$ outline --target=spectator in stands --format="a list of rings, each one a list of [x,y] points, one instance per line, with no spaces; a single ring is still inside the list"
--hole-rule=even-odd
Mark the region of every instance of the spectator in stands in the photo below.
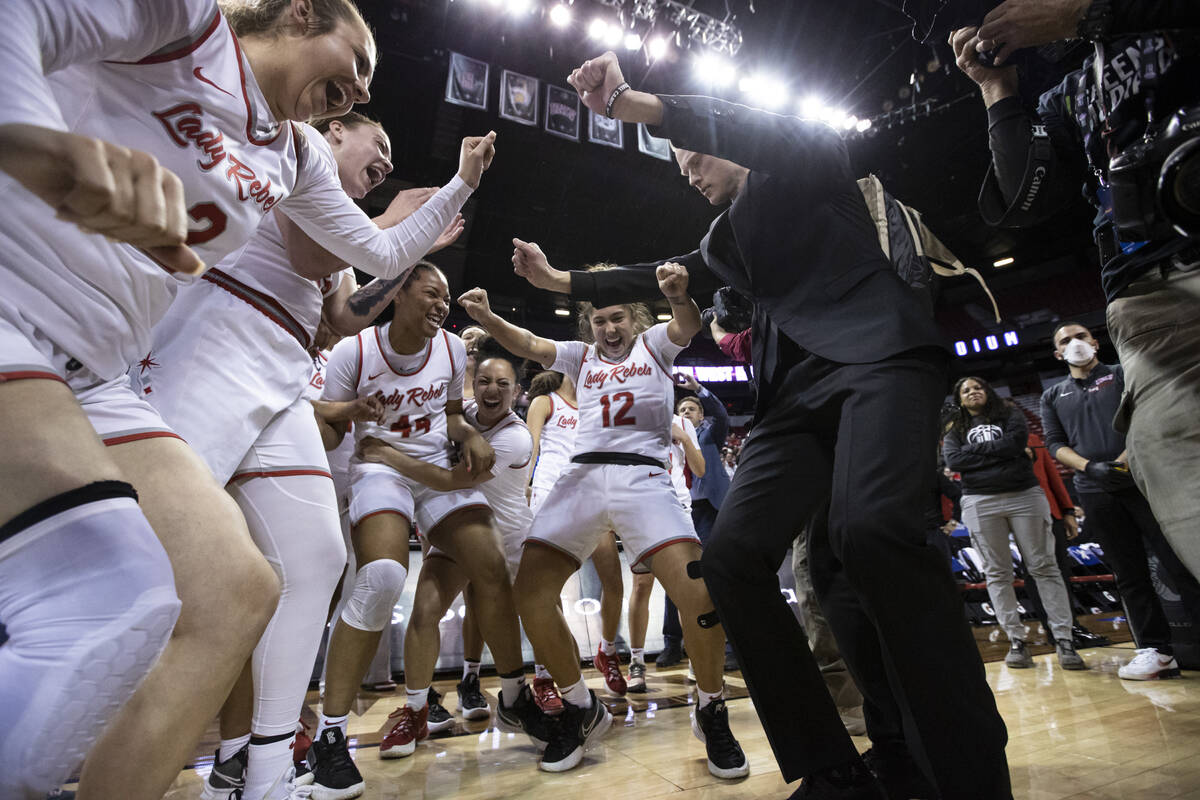
[[[1054,461],[1040,436],[1030,431],[1026,453],[1033,465],[1034,473],[1047,499],[1052,517],[1052,529],[1055,545],[1055,557],[1066,586],[1072,615],[1072,640],[1077,648],[1108,646],[1111,642],[1106,637],[1095,634],[1080,624],[1075,618],[1075,614],[1085,610],[1078,603],[1071,588],[1069,577],[1072,573],[1072,562],[1067,549],[1067,541],[1076,539],[1079,534],[1074,502],[1067,491]],[[1026,586],[1027,593],[1049,635],[1050,626],[1035,583],[1030,581]]]
[[[1146,499],[1136,486],[1128,468],[1125,436],[1114,429],[1113,424],[1126,387],[1122,365],[1104,365],[1097,357],[1098,344],[1087,328],[1071,321],[1060,324],[1052,334],[1055,357],[1068,364],[1069,375],[1043,393],[1041,404],[1042,422],[1049,454],[1075,471],[1074,484],[1089,523],[1087,532],[1103,547],[1106,562],[1112,567],[1139,650],[1136,657],[1118,671],[1121,678],[1135,680],[1177,676],[1180,670],[1173,656],[1170,628],[1150,575],[1145,540],[1175,583],[1194,619],[1200,606],[1200,589],[1165,539]]]
[[[1007,407],[985,380],[975,377],[964,377],[955,384],[952,400],[958,408],[945,431],[943,450],[946,465],[963,475],[962,513],[974,545],[983,562],[990,598],[997,617],[1011,642],[1006,662],[1012,668],[1033,667],[1013,585],[1013,562],[1009,547],[1009,531],[1013,534],[1028,574],[1037,584],[1054,633],[1059,664],[1064,669],[1087,669],[1071,640],[1071,620],[1067,592],[1054,557],[1050,509],[1025,452],[1028,428],[1021,410]]]
[[[722,459],[725,470],[731,480],[736,472],[737,464],[737,456],[735,450],[731,447],[725,447],[722,452]]]

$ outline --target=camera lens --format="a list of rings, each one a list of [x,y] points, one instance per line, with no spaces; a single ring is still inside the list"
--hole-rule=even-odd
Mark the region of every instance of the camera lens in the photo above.
[[[1183,143],[1168,155],[1163,164],[1158,184],[1158,194],[1164,213],[1178,232],[1186,236],[1200,236],[1200,138],[1194,138]]]

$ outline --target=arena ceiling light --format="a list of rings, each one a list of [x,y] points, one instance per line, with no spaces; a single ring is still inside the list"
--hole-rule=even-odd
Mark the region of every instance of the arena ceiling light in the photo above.
[[[624,36],[624,46],[627,51],[637,51],[641,49],[642,45],[642,40],[641,36],[634,32],[630,32]]]
[[[506,9],[511,15],[516,16],[529,13],[533,7],[532,0],[507,0],[506,5]]]
[[[591,21],[588,28],[588,38],[598,41],[603,41],[607,33],[610,24],[605,20],[600,18],[596,18]]]
[[[622,28],[618,25],[614,24],[609,24],[606,28],[603,40],[604,44],[610,48],[615,48],[621,43],[624,36]]]
[[[817,95],[808,95],[801,100],[798,107],[800,117],[807,119],[819,119],[825,104]]]
[[[1011,265],[1015,262],[1015,258],[1011,257],[1006,257],[994,261],[993,266],[996,268],[1001,268],[1006,267]]]
[[[769,110],[779,108],[787,101],[788,91],[783,82],[773,77],[762,75],[754,75],[743,78],[739,81],[738,88],[752,104]]]
[[[570,311],[566,308],[559,307],[554,309],[554,315],[562,317],[566,317],[570,316]]]
[[[660,313],[656,315],[656,319],[661,322],[670,322],[673,318],[670,313]]]
[[[647,47],[647,51],[652,60],[657,60],[663,58],[667,53],[669,49],[669,43],[664,37],[655,37],[648,42]]]
[[[550,22],[556,27],[563,28],[569,25],[572,17],[571,9],[566,5],[561,3],[553,6],[550,10],[549,15]]]
[[[858,132],[862,133],[866,131],[872,127],[872,121],[869,119],[860,119],[856,125],[855,128]]]
[[[716,87],[724,87],[732,84],[736,76],[736,71],[733,65],[723,57],[713,52],[700,54],[694,61],[694,68],[697,78],[704,83]]]

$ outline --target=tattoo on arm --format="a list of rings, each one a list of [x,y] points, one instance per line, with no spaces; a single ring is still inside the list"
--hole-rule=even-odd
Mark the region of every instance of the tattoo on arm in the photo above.
[[[378,304],[385,295],[392,291],[404,281],[406,275],[388,280],[376,279],[350,296],[347,301],[348,308],[356,315],[361,316],[370,313],[374,306]]]

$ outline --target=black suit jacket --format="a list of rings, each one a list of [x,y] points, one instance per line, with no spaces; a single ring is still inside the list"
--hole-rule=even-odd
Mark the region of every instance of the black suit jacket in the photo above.
[[[750,169],[746,184],[730,207],[715,219],[697,251],[682,256],[600,272],[571,272],[571,294],[601,306],[660,297],[653,267],[668,260],[683,263],[689,270],[689,291],[702,298],[721,286],[730,285],[755,303],[753,346],[754,365],[760,377],[771,375],[779,330],[811,354],[842,364],[870,363],[922,346],[944,347],[942,336],[915,291],[896,274],[878,244],[876,231],[853,175],[845,146],[839,134],[824,124],[779,115],[712,98],[689,96],[662,96],[664,121],[654,134],[669,138],[676,147],[724,158]]]

